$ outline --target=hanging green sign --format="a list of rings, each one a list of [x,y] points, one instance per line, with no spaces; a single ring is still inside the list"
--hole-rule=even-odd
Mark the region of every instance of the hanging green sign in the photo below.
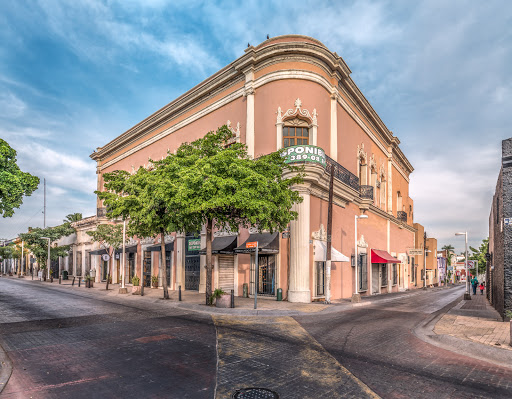
[[[316,163],[320,164],[325,167],[326,165],[326,156],[325,152],[322,148],[310,145],[298,145],[296,146],[288,147],[283,150],[281,154],[285,159],[285,163],[297,163],[299,162]]]
[[[198,239],[192,239],[188,240],[188,251],[199,251],[201,248],[200,238],[196,238]]]

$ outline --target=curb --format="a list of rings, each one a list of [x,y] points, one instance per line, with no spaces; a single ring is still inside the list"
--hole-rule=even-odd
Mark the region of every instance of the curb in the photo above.
[[[435,313],[428,319],[414,328],[412,332],[415,336],[425,342],[438,347],[464,356],[473,358],[480,361],[484,361],[493,364],[510,369],[512,369],[512,351],[501,349],[475,342],[465,340],[448,335],[442,334],[437,334],[433,331],[438,321],[453,308],[463,302],[463,298],[458,298]]]
[[[7,384],[12,373],[12,363],[6,352],[3,349],[1,345],[0,346],[0,393],[1,393]]]

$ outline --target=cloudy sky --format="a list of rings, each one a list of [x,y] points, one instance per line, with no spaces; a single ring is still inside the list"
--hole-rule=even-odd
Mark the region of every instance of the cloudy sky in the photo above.
[[[487,236],[490,203],[499,170],[501,141],[511,136],[512,3],[508,1],[318,1],[251,1],[237,2],[141,0],[28,1],[3,0],[0,5],[0,136],[17,149],[20,168],[47,180],[47,225],[57,224],[69,213],[82,212],[86,217],[95,213],[95,163],[88,157],[95,148],[103,145],[241,55],[249,42],[255,46],[270,36],[293,33],[315,37],[342,56],[353,72],[352,77],[385,123],[402,141],[401,147],[415,169],[411,177],[411,196],[415,202],[415,220],[425,225],[428,235],[439,238],[439,247],[449,242],[459,251],[463,249],[463,238],[453,236],[453,232],[468,230],[471,245],[476,245]],[[43,192],[42,187],[24,202],[13,218],[0,219],[0,238],[11,238],[31,226],[43,226]]]

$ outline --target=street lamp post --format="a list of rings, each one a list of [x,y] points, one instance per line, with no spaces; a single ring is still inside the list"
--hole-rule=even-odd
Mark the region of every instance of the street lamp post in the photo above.
[[[360,302],[360,295],[358,291],[358,256],[357,235],[357,225],[358,219],[367,219],[369,215],[365,215],[364,214],[360,215],[355,215],[355,244],[354,242],[355,248],[354,256],[355,264],[355,292],[352,297],[352,302]]]
[[[468,260],[467,241],[468,243],[467,231],[465,232],[461,232],[455,233],[455,236],[465,235],[465,262],[466,282],[466,292],[464,296],[465,301],[466,300],[471,300],[470,289],[469,275],[468,264]]]
[[[47,265],[47,279],[50,280],[50,245],[51,239],[48,237],[42,237],[40,238],[48,240],[48,248]]]

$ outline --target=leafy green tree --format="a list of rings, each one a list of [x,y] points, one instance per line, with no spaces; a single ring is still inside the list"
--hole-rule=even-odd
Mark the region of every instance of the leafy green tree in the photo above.
[[[261,230],[284,231],[292,219],[297,219],[297,212],[291,210],[293,205],[302,201],[300,194],[292,190],[292,186],[303,181],[302,168],[286,164],[280,152],[276,152],[253,159],[248,156],[246,146],[241,143],[232,143],[233,132],[225,125],[214,132],[209,132],[202,138],[190,143],[185,143],[180,146],[175,154],[170,154],[162,160],[155,162],[155,174],[159,183],[158,195],[172,213],[173,224],[181,231],[199,231],[206,225],[206,300],[208,304],[212,291],[212,254],[213,228],[229,228],[236,232],[241,227],[257,226]]]
[[[70,225],[70,223],[65,223],[56,227],[38,228],[32,228],[29,232],[20,234],[20,239],[24,241],[28,248],[33,253],[42,269],[46,270],[47,266],[48,240],[41,237],[49,237],[52,243],[63,237],[73,234],[75,231]],[[68,245],[62,245],[64,246],[52,247],[50,245],[50,260],[56,260],[61,256],[63,257],[68,255],[70,246]]]
[[[478,249],[473,248],[475,247],[468,246],[472,253],[469,257],[469,260],[474,260],[478,261],[478,274],[483,274],[486,270],[486,254],[488,251],[489,238],[484,238]],[[475,275],[475,268],[470,271]]]
[[[96,230],[92,231],[87,231],[87,234],[92,237],[94,241],[98,242],[105,249],[106,249],[111,259],[112,259],[115,249],[120,247],[123,243],[122,225],[104,224],[98,225]],[[108,270],[107,277],[106,290],[108,290],[109,284],[111,277],[111,273],[110,260],[108,263]]]
[[[23,202],[23,196],[29,196],[37,189],[40,179],[26,172],[22,172],[18,166],[16,157],[17,153],[14,149],[10,147],[8,143],[0,138],[0,213],[4,218],[13,216],[15,208],[19,208]]]
[[[96,193],[108,209],[107,216],[113,219],[121,218],[128,221],[128,232],[130,236],[145,237],[156,237],[159,233],[161,237],[161,255],[163,290],[163,299],[169,299],[165,254],[165,235],[173,231],[177,231],[177,227],[174,223],[174,215],[175,209],[168,207],[163,199],[169,192],[169,188],[164,187],[154,169],[149,170],[141,167],[132,175],[125,171],[116,171],[103,174],[105,191]]]
[[[450,244],[446,244],[448,245],[444,245],[441,249],[446,251],[447,261],[447,265],[450,266],[451,266],[451,258],[450,254],[454,253],[454,247]]]

